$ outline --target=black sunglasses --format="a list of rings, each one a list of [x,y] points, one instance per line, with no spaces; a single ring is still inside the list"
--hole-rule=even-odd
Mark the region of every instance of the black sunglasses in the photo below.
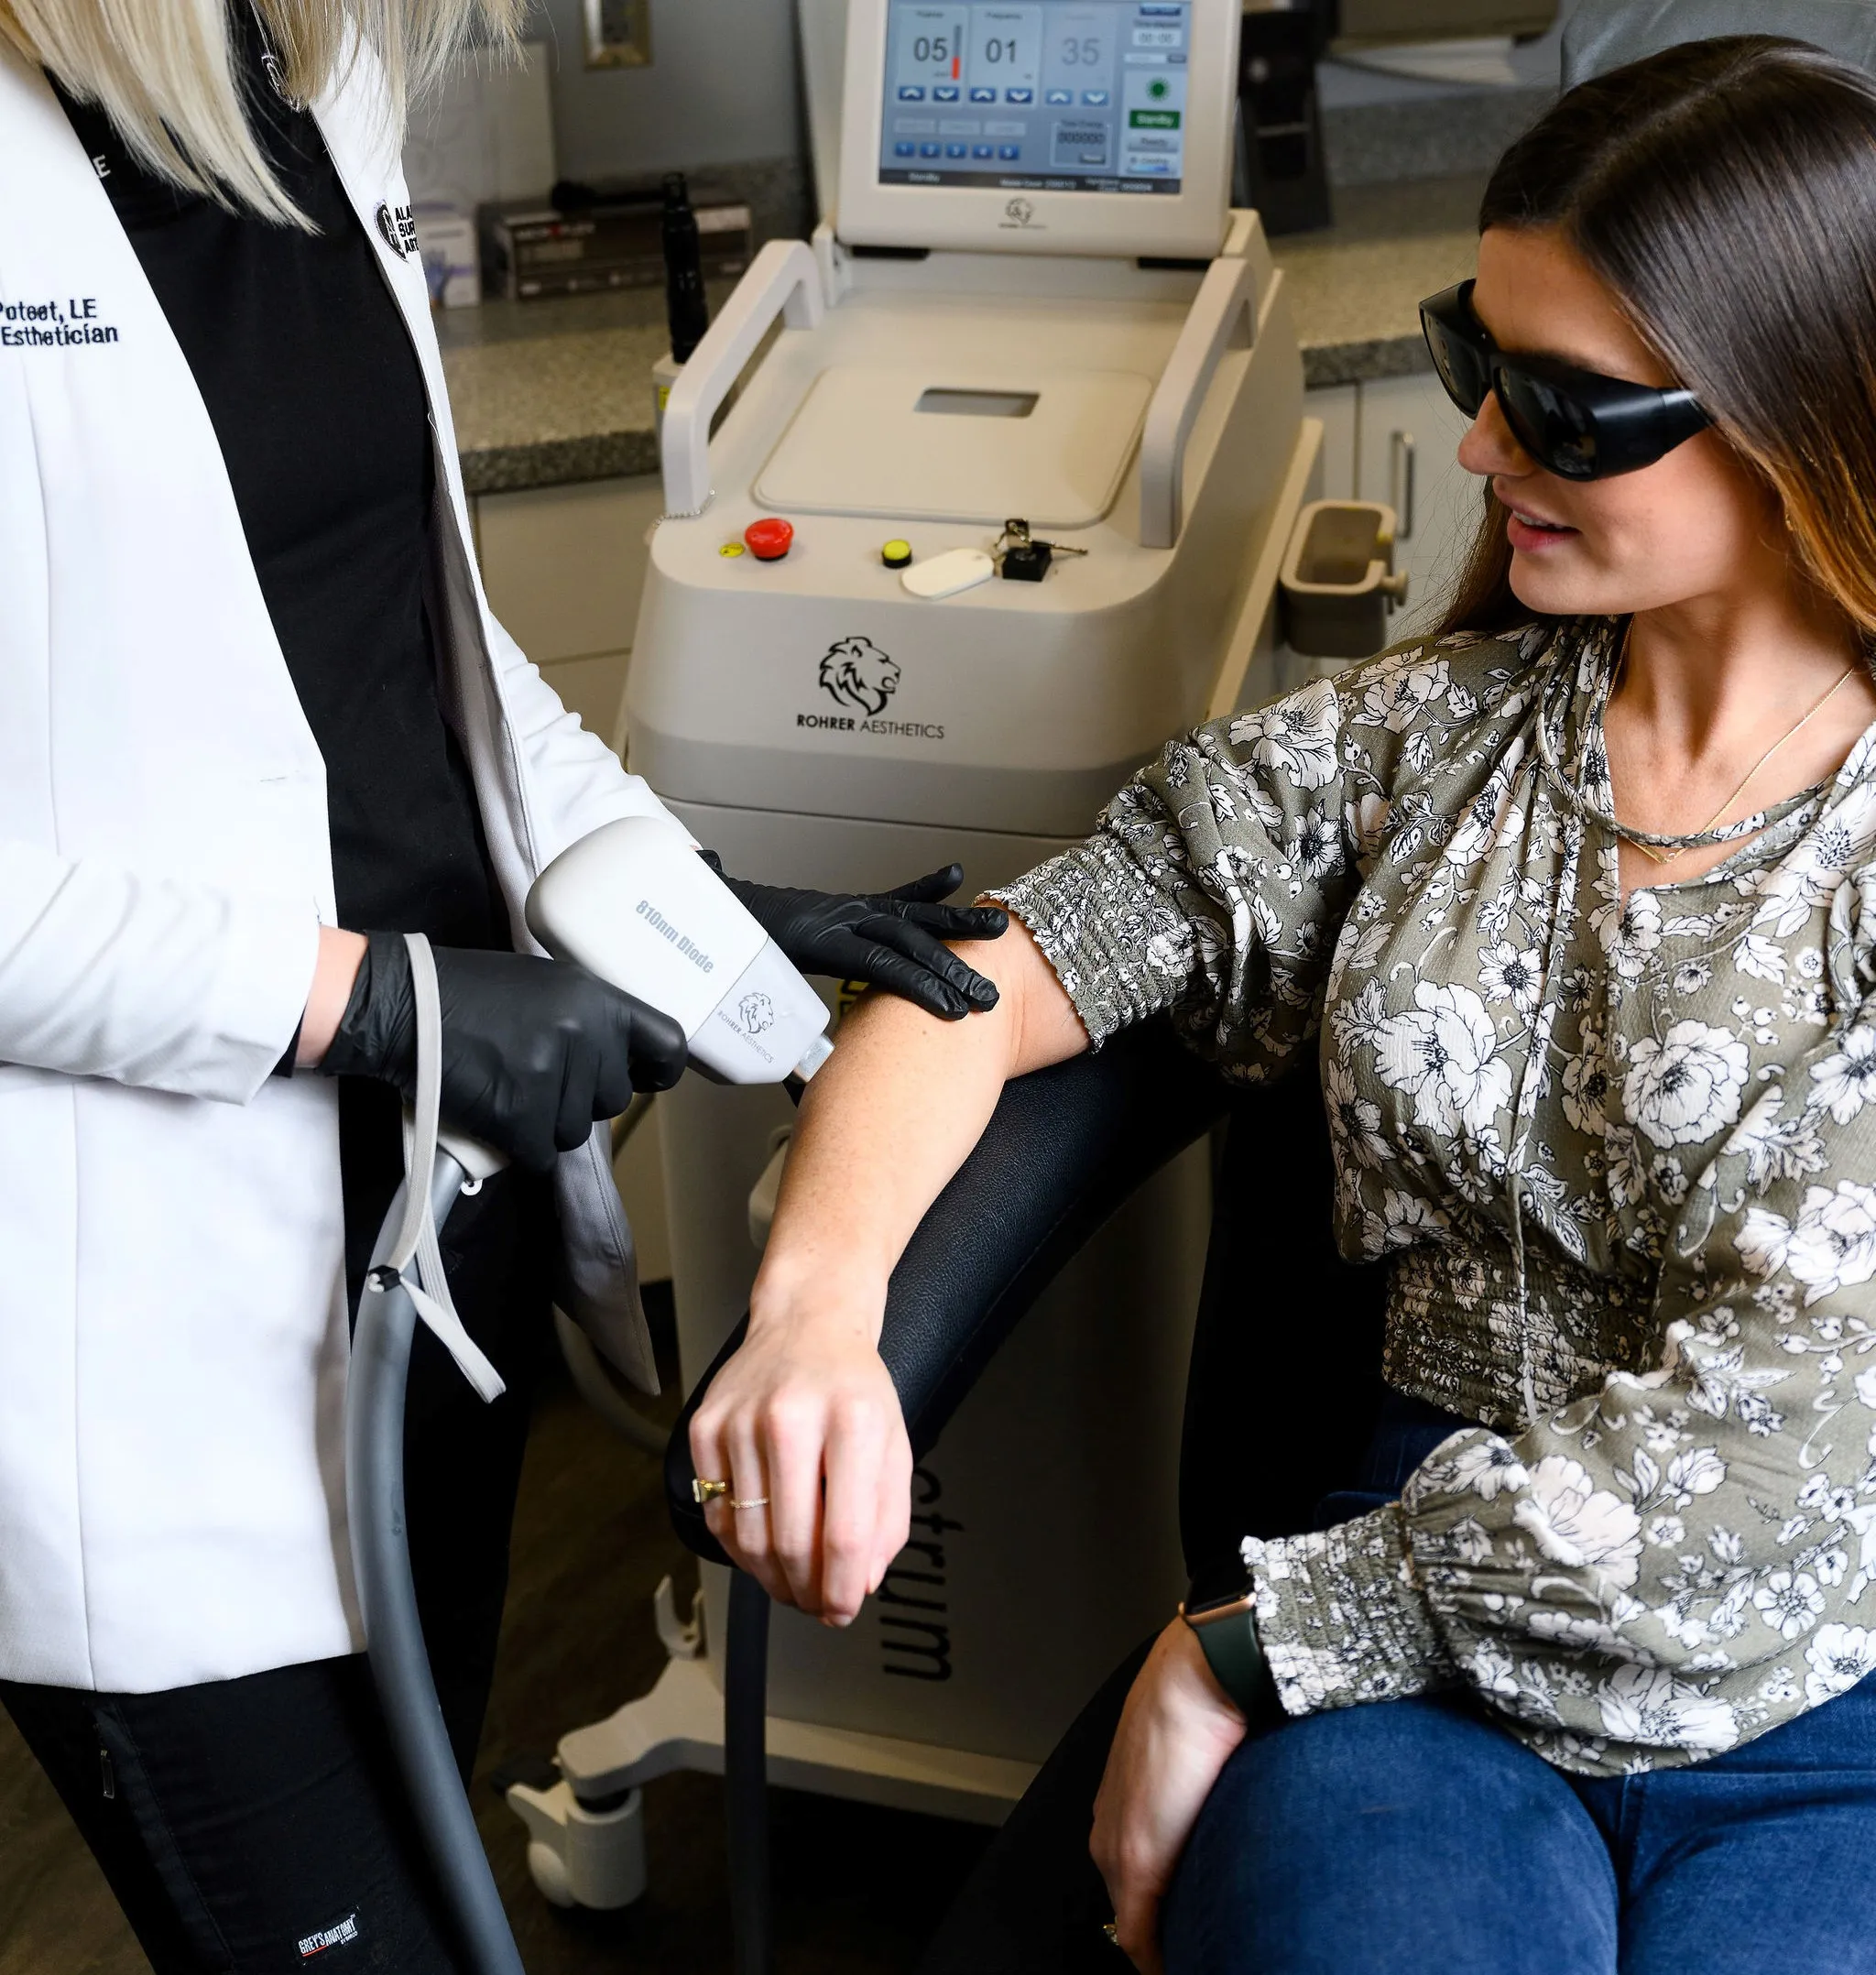
[[[1548,471],[1570,480],[1588,481],[1636,471],[1652,464],[1712,422],[1689,390],[1652,388],[1576,367],[1552,358],[1500,353],[1471,309],[1474,282],[1467,280],[1421,303],[1423,333],[1441,382],[1455,404],[1469,418],[1476,418],[1489,395],[1495,395],[1511,431],[1525,451]]]

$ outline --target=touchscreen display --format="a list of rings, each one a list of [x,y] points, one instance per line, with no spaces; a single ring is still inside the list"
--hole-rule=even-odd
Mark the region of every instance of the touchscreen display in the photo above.
[[[1192,0],[1028,0],[1028,4],[931,4],[931,0],[889,0],[879,176],[881,183],[968,188],[1177,194],[1183,168]]]

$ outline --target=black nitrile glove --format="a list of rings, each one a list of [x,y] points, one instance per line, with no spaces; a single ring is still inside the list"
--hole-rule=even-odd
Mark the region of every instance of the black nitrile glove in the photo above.
[[[636,1089],[663,1090],[676,1082],[686,1065],[686,1037],[676,1020],[573,964],[510,953],[435,948],[442,1014],[442,1058],[440,1113],[443,1124],[485,1141],[532,1171],[551,1170],[557,1155],[584,1143],[595,1121],[622,1113]],[[413,1102],[416,1089],[416,1014],[409,951],[402,934],[374,933],[334,1039],[318,1067],[325,1075],[366,1076],[391,1083]]]
[[[962,868],[954,864],[882,895],[844,895],[768,886],[726,876],[714,853],[702,854],[794,966],[802,971],[869,983],[904,997],[935,1016],[951,1020],[997,1006],[998,989],[942,944],[945,940],[994,939],[1007,931],[1008,916],[999,907],[954,907],[943,903],[962,882]]]

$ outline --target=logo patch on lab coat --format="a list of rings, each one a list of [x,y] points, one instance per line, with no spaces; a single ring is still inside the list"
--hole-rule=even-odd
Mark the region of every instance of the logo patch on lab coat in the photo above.
[[[407,204],[393,208],[387,202],[381,202],[375,214],[377,229],[387,246],[402,259],[416,254],[419,246],[417,232],[410,209]]]

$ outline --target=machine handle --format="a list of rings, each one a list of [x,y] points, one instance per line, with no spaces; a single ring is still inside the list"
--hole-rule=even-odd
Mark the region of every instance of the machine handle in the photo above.
[[[1397,430],[1391,436],[1390,502],[1395,507],[1399,519],[1397,540],[1405,541],[1412,540],[1416,527],[1417,457],[1417,441],[1412,433]]]
[[[714,416],[778,315],[789,329],[812,330],[821,323],[824,309],[818,267],[806,243],[773,241],[764,246],[679,374],[666,404],[661,436],[661,463],[666,510],[671,517],[700,514],[711,497],[707,446]]]
[[[1226,350],[1250,348],[1256,337],[1256,272],[1249,260],[1226,256],[1211,263],[1148,408],[1140,444],[1140,542],[1146,548],[1169,549],[1176,543],[1183,523],[1182,484],[1186,444],[1198,412]]]

